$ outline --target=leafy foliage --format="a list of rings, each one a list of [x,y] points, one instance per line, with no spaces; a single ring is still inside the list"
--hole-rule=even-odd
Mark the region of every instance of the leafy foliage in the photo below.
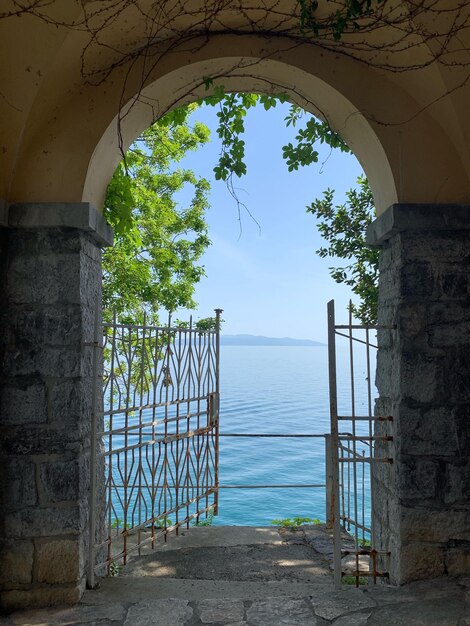
[[[213,94],[199,101],[210,106],[219,106],[217,134],[221,140],[221,151],[218,163],[214,168],[215,179],[227,181],[234,173],[238,178],[246,174],[245,151],[245,142],[240,138],[245,130],[244,121],[248,110],[258,104],[262,105],[266,111],[276,106],[277,102],[285,102],[288,97],[284,94],[279,94],[275,96],[250,93],[234,93],[226,94],[222,86],[214,86],[211,79],[205,79],[206,90],[213,87]]]
[[[317,518],[299,517],[290,518],[278,519],[272,520],[271,524],[284,528],[297,528],[305,524],[312,524],[317,525],[323,523]]]
[[[221,326],[224,321],[223,319],[220,319],[218,325],[216,317],[206,317],[198,320],[193,324],[193,328],[194,328],[201,333],[210,332],[215,332],[216,330],[220,330]],[[181,320],[175,320],[175,326],[179,328],[189,328],[190,326],[189,322]]]
[[[332,148],[338,148],[344,152],[350,152],[349,148],[339,135],[325,122],[321,122],[312,116],[308,116],[308,120],[303,128],[299,130],[295,138],[296,144],[289,143],[283,147],[283,156],[286,161],[289,171],[298,170],[300,166],[307,166],[318,161],[318,152],[314,147],[317,142],[328,145]],[[291,105],[289,113],[285,118],[286,126],[296,126],[299,120],[305,115],[305,111],[295,105]]]
[[[142,310],[146,311],[148,322],[156,322],[159,308],[163,307],[172,312],[178,307],[194,307],[194,287],[204,274],[204,269],[196,263],[210,243],[205,218],[210,187],[207,180],[196,176],[192,171],[175,167],[189,150],[196,150],[209,140],[209,129],[197,121],[192,128],[185,121],[194,106],[175,110],[145,131],[127,152],[125,161],[119,165],[108,187],[104,212],[115,233],[115,245],[104,252],[103,265],[104,274],[103,295],[105,316],[108,320],[114,306],[122,322],[142,321]],[[186,208],[179,207],[176,195],[190,188],[193,197]]]
[[[338,8],[326,17],[318,18],[317,15],[319,4],[318,0],[299,0],[300,10],[300,23],[301,29],[304,34],[310,32],[316,37],[326,33],[331,33],[334,40],[339,41],[342,37],[344,33],[348,31],[353,32],[360,29],[359,20],[369,17],[373,14],[374,8],[385,4],[388,0],[344,0],[340,8]]]
[[[219,160],[214,169],[215,179],[227,181],[234,174],[238,177],[244,176],[247,170],[245,160],[245,142],[240,138],[245,130],[245,118],[248,110],[260,104],[267,111],[288,100],[287,94],[281,93],[274,95],[264,95],[249,93],[240,93],[226,94],[222,86],[214,86],[210,79],[206,79],[206,89],[213,88],[213,94],[200,102],[213,106],[219,105],[217,134],[221,140],[221,151]],[[317,142],[326,144],[333,148],[338,148],[345,152],[350,152],[349,148],[338,134],[328,124],[309,115],[304,128],[299,129],[295,139],[296,144],[290,143],[282,147],[283,156],[286,161],[289,171],[298,170],[300,166],[306,166],[318,161],[318,151],[314,148]],[[305,111],[296,105],[291,103],[289,112],[285,119],[286,126],[295,126],[305,115]]]
[[[379,250],[366,244],[366,229],[375,217],[375,212],[371,190],[366,177],[358,177],[358,189],[352,189],[347,192],[347,204],[334,206],[334,191],[329,189],[324,192],[323,198],[317,199],[307,208],[307,212],[311,213],[319,219],[318,230],[329,245],[320,248],[317,252],[321,257],[333,257],[351,261],[347,266],[330,268],[330,274],[337,283],[343,283],[351,287],[352,291],[360,298],[360,304],[350,306],[354,316],[364,324],[375,324],[377,320],[378,274]]]

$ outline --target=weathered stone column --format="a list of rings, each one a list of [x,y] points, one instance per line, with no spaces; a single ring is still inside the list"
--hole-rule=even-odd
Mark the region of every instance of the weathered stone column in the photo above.
[[[376,409],[378,414],[393,416],[394,444],[390,447],[395,462],[390,466],[376,464],[374,475],[376,503],[375,519],[382,547],[391,550],[391,581],[398,584],[447,574],[456,575],[470,573],[470,206],[452,205],[393,205],[373,223],[368,234],[369,243],[381,246],[379,301],[379,324],[396,326],[395,330],[379,331],[379,348],[376,380],[380,396]]]
[[[78,601],[84,589],[88,539],[87,535],[91,404],[92,386],[92,348],[95,308],[101,304],[101,246],[111,244],[112,233],[102,217],[86,203],[72,204],[30,204],[10,206],[0,232],[1,273],[0,288],[1,325],[0,340],[0,541],[2,546],[0,558],[1,603],[4,609],[74,602]]]

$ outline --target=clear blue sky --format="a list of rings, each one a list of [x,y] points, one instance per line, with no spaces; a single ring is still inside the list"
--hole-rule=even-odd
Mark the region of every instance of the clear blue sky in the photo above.
[[[216,307],[224,308],[223,334],[249,333],[277,337],[286,336],[326,341],[326,304],[329,299],[335,298],[338,313],[346,317],[346,307],[351,294],[349,289],[334,282],[327,269],[334,264],[332,259],[322,259],[314,253],[323,243],[317,230],[315,218],[304,209],[328,187],[335,189],[337,203],[344,202],[345,194],[363,171],[355,157],[325,148],[321,150],[319,162],[297,172],[289,172],[282,156],[282,146],[293,140],[296,131],[286,127],[284,120],[289,106],[285,104],[267,112],[260,106],[248,111],[246,122],[246,158],[248,175],[236,181],[238,196],[248,207],[261,226],[261,231],[246,213],[242,214],[242,232],[240,236],[237,208],[224,183],[214,179],[212,169],[217,161],[220,144],[215,132],[217,109],[203,106],[193,116],[210,127],[212,139],[209,145],[185,158],[181,165],[190,168],[210,181],[212,188],[208,218],[212,245],[201,260],[207,275],[196,288],[197,311],[196,318],[209,316]],[[188,316],[180,312],[179,317]]]

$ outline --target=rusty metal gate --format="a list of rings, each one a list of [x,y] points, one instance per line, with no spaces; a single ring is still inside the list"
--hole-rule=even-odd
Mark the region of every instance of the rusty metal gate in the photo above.
[[[394,462],[389,455],[391,446],[378,444],[392,441],[391,430],[392,416],[379,416],[374,414],[375,388],[374,384],[377,330],[387,327],[355,325],[350,311],[348,324],[342,325],[336,324],[334,301],[329,301],[328,307],[329,386],[330,392],[331,445],[329,449],[330,459],[329,494],[330,518],[333,523],[335,584],[339,588],[345,576],[353,577],[356,586],[387,576],[389,552],[378,548],[374,516],[375,495],[373,475],[377,464]],[[339,341],[344,341],[342,358],[338,358],[337,350]]]
[[[94,388],[94,401],[91,464],[90,515],[90,533],[88,585],[93,588],[95,574],[112,574],[134,553],[140,554],[144,546],[153,547],[160,536],[164,541],[169,532],[199,521],[200,517],[217,514],[218,498],[219,376],[219,335],[221,310],[216,308],[216,316],[209,328],[204,329],[190,321],[188,325],[172,325],[170,317],[166,326],[136,325],[118,323],[115,315],[113,322],[103,324],[103,341],[97,329],[95,340],[95,383],[98,379],[99,358],[103,359],[104,380]],[[105,494],[100,493],[100,484],[104,483]]]

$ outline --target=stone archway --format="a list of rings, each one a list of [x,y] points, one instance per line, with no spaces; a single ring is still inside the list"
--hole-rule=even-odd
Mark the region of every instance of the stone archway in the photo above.
[[[341,134],[362,164],[371,185],[379,212],[397,201],[398,195],[393,171],[384,148],[374,129],[353,103],[325,81],[296,66],[278,60],[240,57],[211,58],[178,68],[159,78],[129,100],[120,114],[115,116],[100,139],[92,155],[84,184],[82,200],[96,207],[102,206],[107,185],[125,150],[139,134],[164,112],[205,96],[208,92],[204,86],[204,78],[215,77],[214,82],[233,92],[273,93],[286,92],[292,100],[310,112],[327,120],[330,125]]]
[[[109,41],[137,54],[95,83],[81,74],[80,57],[85,42],[83,33],[24,16],[18,19],[14,28],[2,28],[0,40],[12,64],[2,85],[0,170],[2,281],[0,294],[3,316],[1,383],[3,571],[13,573],[3,582],[2,603],[7,607],[78,601],[83,591],[86,560],[91,361],[94,310],[100,294],[100,247],[110,243],[111,234],[99,214],[105,189],[119,156],[115,117],[139,96],[120,129],[124,146],[163,111],[203,94],[201,82],[206,73],[220,77],[228,90],[287,91],[300,104],[325,116],[351,145],[370,179],[380,215],[371,233],[371,242],[382,246],[381,322],[397,325],[397,340],[381,336],[378,377],[383,412],[393,414],[397,462],[383,475],[376,475],[385,496],[382,508],[383,540],[399,555],[392,573],[395,583],[468,569],[469,490],[470,447],[468,433],[469,397],[468,314],[470,227],[470,121],[466,113],[470,87],[452,91],[450,70],[434,67],[409,75],[388,74],[360,61],[308,44],[293,45],[275,24],[264,34],[244,31],[243,16],[230,17],[230,29],[192,40],[192,46],[176,41],[168,54],[164,39],[153,47],[157,64],[136,53],[146,36],[145,24],[135,14],[116,21],[109,33]],[[97,69],[109,66],[113,47],[90,49],[91,61]],[[62,18],[80,9],[62,3],[55,8]]]
[[[80,74],[80,66],[72,62],[79,56],[83,42],[74,33],[57,43],[51,41],[49,53],[56,56],[45,65],[46,76],[37,83],[35,98],[24,110],[9,115],[19,117],[16,135],[6,126],[2,159],[7,162],[2,174],[0,196],[6,202],[66,202],[91,201],[99,211],[104,189],[120,154],[112,143],[116,136],[114,119],[130,105],[132,112],[121,120],[124,147],[148,124],[170,108],[204,94],[203,76],[211,76],[225,84],[228,90],[286,91],[309,110],[321,113],[348,140],[371,181],[380,212],[395,201],[400,203],[465,202],[470,193],[465,118],[456,116],[456,91],[431,108],[426,93],[442,93],[446,88],[438,71],[428,71],[415,77],[415,82],[379,71],[368,65],[307,44],[292,45],[291,41],[274,32],[270,39],[257,34],[215,34],[201,41],[193,40],[191,47],[174,45],[168,54],[163,43],[154,46],[150,63],[145,57],[116,68],[109,78],[92,83]],[[89,63],[103,64],[99,46]],[[100,182],[89,171],[91,162],[101,176]],[[137,46],[122,33],[124,46]]]

